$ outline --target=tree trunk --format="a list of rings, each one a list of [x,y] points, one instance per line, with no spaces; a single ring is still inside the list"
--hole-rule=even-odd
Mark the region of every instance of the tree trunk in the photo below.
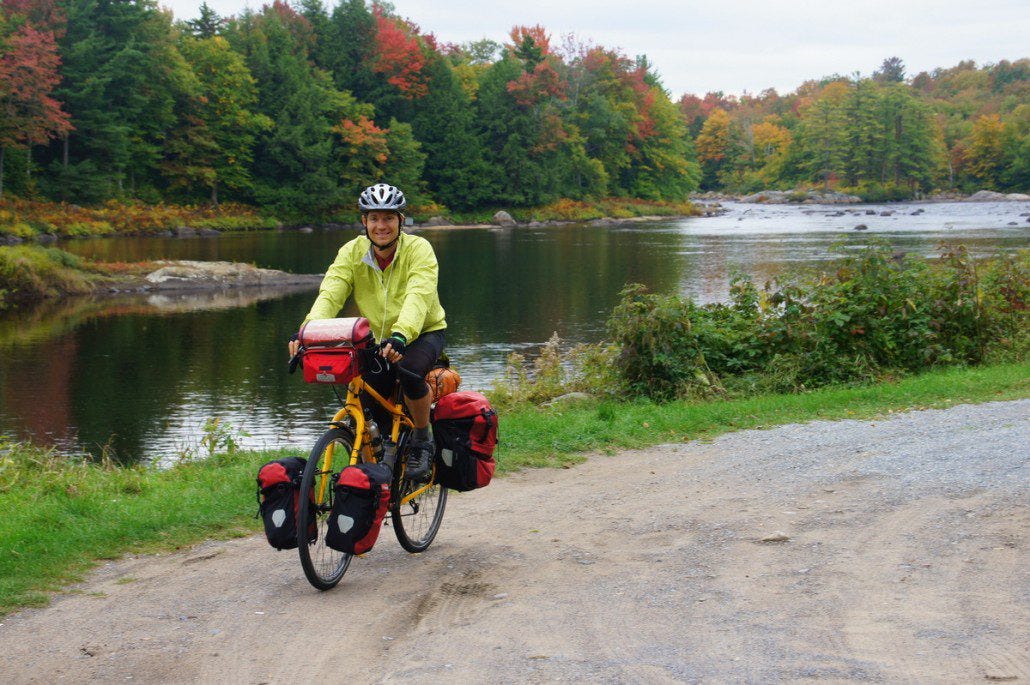
[[[63,138],[63,166],[66,171],[69,164],[69,135],[65,134]]]
[[[30,144],[26,151],[26,183],[31,179],[32,156],[31,158],[32,148]]]
[[[0,145],[0,200],[3,196],[3,182],[4,164],[4,160],[5,148]]]
[[[213,207],[218,208],[217,178],[215,179],[212,184],[212,191],[211,200]]]

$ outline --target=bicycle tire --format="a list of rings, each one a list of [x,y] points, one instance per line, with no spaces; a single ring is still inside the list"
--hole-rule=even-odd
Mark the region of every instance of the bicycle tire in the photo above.
[[[306,526],[298,525],[298,550],[302,567],[308,580],[315,588],[324,591],[335,587],[342,578],[350,563],[352,555],[334,550],[325,545],[325,539],[333,497],[334,476],[349,464],[349,460],[354,441],[353,431],[334,427],[327,432],[315,443],[302,477],[299,495],[298,521],[307,521],[312,507],[314,511],[315,527],[313,540]],[[331,469],[325,469],[324,461],[331,444],[333,448]]]
[[[391,506],[391,523],[398,541],[405,550],[411,553],[419,553],[425,551],[435,539],[441,525],[447,499],[447,489],[435,481],[435,469],[434,477],[426,491],[401,505],[401,501],[407,496],[427,486],[422,483],[415,483],[402,476],[402,466],[398,464],[393,486],[396,493]]]

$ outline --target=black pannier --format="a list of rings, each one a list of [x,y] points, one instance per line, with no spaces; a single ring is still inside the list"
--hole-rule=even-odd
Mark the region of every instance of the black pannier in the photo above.
[[[278,550],[291,549],[298,547],[297,521],[298,517],[300,480],[307,462],[303,457],[289,457],[266,463],[260,467],[257,478],[258,490],[259,514],[263,520],[266,537],[270,545]],[[309,540],[313,540],[317,530],[314,518],[314,511],[309,508],[308,532]]]

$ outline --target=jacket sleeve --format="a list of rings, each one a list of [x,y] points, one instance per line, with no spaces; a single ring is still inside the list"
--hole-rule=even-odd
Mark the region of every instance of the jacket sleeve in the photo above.
[[[305,318],[304,322],[315,319],[335,318],[343,307],[353,290],[354,280],[354,266],[351,257],[348,243],[341,248],[333,264],[329,267],[321,284],[319,293],[311,309]]]
[[[438,299],[438,264],[435,253],[430,243],[424,240],[415,241],[406,289],[403,296],[400,312],[391,330],[401,333],[409,343],[416,339],[422,331],[428,315]]]

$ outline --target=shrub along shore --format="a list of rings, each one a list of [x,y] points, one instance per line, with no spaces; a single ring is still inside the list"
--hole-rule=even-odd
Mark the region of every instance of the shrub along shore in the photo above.
[[[17,443],[0,443],[0,544],[0,616],[23,607],[46,605],[51,594],[79,580],[96,564],[119,556],[172,550],[210,538],[238,537],[259,532],[253,480],[260,463],[289,454],[303,454],[304,449],[273,452],[219,451],[203,459],[186,459],[168,469],[92,462]],[[502,443],[497,453],[499,474],[531,467],[562,467],[584,460],[586,453],[710,438],[733,430],[768,427],[818,419],[867,419],[909,409],[940,408],[962,403],[1023,398],[1028,395],[1030,364],[1014,364],[939,370],[893,382],[856,387],[833,386],[802,394],[769,394],[713,401],[695,399],[656,404],[648,400],[622,402],[589,400],[544,410],[527,406],[502,413]]]

